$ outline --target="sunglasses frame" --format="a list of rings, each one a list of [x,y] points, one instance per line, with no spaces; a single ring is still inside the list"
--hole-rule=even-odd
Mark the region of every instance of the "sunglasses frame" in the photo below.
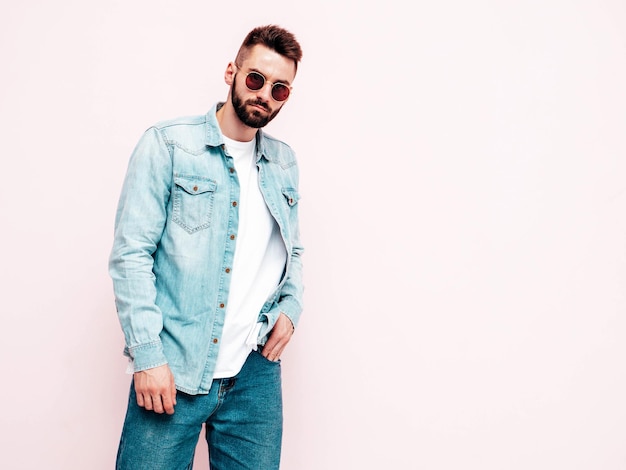
[[[274,101],[281,103],[286,101],[290,96],[292,89],[292,87],[288,85],[283,82],[269,82],[263,74],[255,70],[251,70],[250,72],[246,73],[244,81],[246,88],[250,91],[258,91],[263,89],[267,83],[271,85],[271,90],[270,95]],[[250,88],[247,83],[247,79],[251,74],[259,75],[263,79],[263,83],[260,88],[256,89]],[[281,86],[286,87],[289,91],[286,98],[282,100],[279,100],[274,97],[274,88],[277,86]],[[234,64],[239,68],[239,65]]]

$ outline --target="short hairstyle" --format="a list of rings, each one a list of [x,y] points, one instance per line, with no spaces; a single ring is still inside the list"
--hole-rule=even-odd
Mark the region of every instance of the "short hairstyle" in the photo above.
[[[257,27],[250,31],[243,41],[237,54],[236,63],[242,63],[245,59],[248,51],[255,45],[262,45],[293,61],[297,71],[298,64],[302,57],[302,51],[300,45],[293,34],[283,28],[276,25],[266,25]]]

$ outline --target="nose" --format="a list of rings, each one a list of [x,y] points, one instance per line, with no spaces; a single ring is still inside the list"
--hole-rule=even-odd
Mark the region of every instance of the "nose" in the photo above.
[[[258,97],[259,96],[266,102],[271,102],[271,98],[272,84],[266,81],[261,89],[256,92]]]

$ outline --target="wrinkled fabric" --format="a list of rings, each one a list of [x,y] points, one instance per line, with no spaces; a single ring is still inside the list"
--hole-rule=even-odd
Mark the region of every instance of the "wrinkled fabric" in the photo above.
[[[209,393],[223,328],[239,222],[238,213],[239,183],[232,159],[227,153],[215,113],[221,104],[216,104],[206,115],[165,121],[149,128],[140,139],[130,159],[116,214],[114,241],[109,263],[118,314],[125,338],[125,354],[132,359],[135,372],[167,364],[174,374],[177,389],[190,394]],[[257,344],[264,344],[280,313],[287,315],[295,326],[301,314],[303,289],[301,255],[303,251],[299,238],[298,217],[298,168],[295,155],[289,146],[259,130],[257,134],[256,160],[259,171],[259,186],[271,214],[277,222],[287,253],[286,267],[280,282],[259,313],[260,330]]]

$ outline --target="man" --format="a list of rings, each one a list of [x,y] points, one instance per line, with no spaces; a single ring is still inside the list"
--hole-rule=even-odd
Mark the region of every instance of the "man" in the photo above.
[[[204,116],[174,119],[147,129],[131,156],[119,203],[110,266],[119,318],[125,337],[125,354],[131,359],[133,382],[116,462],[119,469],[190,469],[201,426],[205,423],[211,469],[279,469],[282,428],[280,356],[290,340],[302,309],[302,270],[298,223],[298,171],[295,156],[289,146],[263,133],[260,129],[274,118],[288,99],[302,53],[294,34],[274,25],[255,28],[245,38],[234,61],[226,65],[225,82],[230,87],[226,102],[217,104]]]

